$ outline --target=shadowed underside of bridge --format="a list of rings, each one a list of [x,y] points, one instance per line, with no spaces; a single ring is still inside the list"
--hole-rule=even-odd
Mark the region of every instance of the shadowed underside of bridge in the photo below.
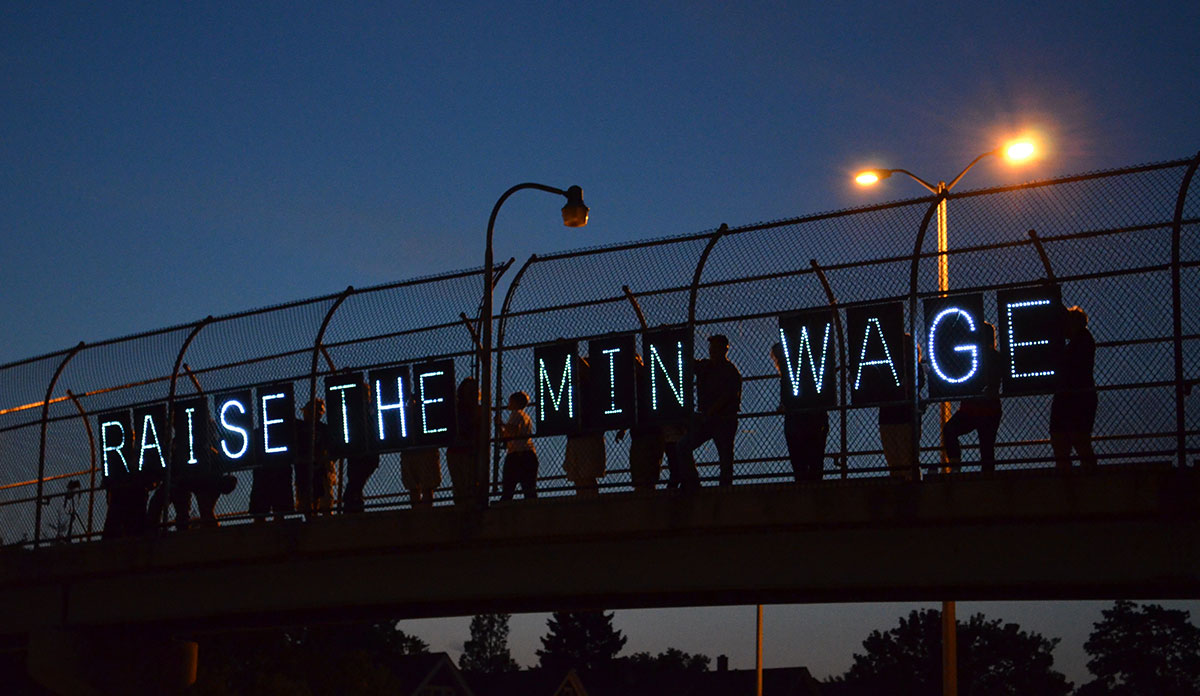
[[[0,568],[0,632],[11,637],[43,629],[149,625],[186,630],[385,616],[398,618],[461,615],[479,612],[772,603],[976,599],[1058,599],[1200,597],[1200,475],[1194,470],[1148,469],[1143,467],[1061,475],[1047,471],[947,477],[919,483],[876,481],[707,489],[691,494],[613,494],[590,500],[563,498],[501,504],[482,512],[442,508],[254,525],[6,553]]]

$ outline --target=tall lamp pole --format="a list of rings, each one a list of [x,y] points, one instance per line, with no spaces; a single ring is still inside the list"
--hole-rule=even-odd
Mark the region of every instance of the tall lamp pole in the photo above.
[[[995,155],[1002,155],[1010,161],[1017,162],[1029,159],[1034,154],[1035,146],[1028,140],[1019,140],[978,155],[955,177],[948,183],[941,181],[934,185],[905,169],[880,169],[863,171],[856,175],[855,180],[859,185],[868,186],[873,185],[895,173],[904,174],[935,195],[943,196],[961,181],[965,174],[984,158]],[[957,696],[956,606],[954,600],[942,602],[942,636],[943,696]],[[943,296],[949,291],[947,199],[943,197],[938,201],[937,220],[938,289]],[[950,403],[943,401],[940,409],[942,426],[950,419]]]
[[[534,189],[566,197],[566,203],[562,208],[562,223],[568,227],[583,227],[588,223],[589,208],[583,203],[581,186],[572,186],[565,190],[532,182],[527,182],[513,186],[500,196],[491,213],[487,227],[485,252],[482,315],[481,348],[480,352],[482,412],[478,425],[478,453],[476,477],[480,506],[486,505],[489,476],[490,438],[493,416],[491,410],[493,398],[492,369],[493,334],[493,297],[494,273],[493,240],[495,222],[501,207],[512,194],[525,189]]]

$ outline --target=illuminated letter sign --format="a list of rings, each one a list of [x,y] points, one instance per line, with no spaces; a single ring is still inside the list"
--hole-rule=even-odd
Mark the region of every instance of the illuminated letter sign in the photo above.
[[[411,419],[408,415],[412,405],[410,374],[408,366],[399,366],[370,371],[369,376],[375,414],[373,426],[373,440],[379,452],[397,451],[410,445]]]
[[[1004,357],[1003,386],[1005,393],[1016,394],[1051,393],[1054,389],[1056,367],[1063,349],[1062,324],[1062,307],[1059,290],[1055,285],[1029,289],[998,291],[997,304],[1000,320],[1000,350]]]
[[[583,387],[586,393],[586,408],[585,421],[591,426],[607,430],[629,428],[634,424],[636,416],[636,340],[633,334],[588,341],[589,379]]]
[[[121,410],[100,415],[97,419],[97,429],[101,450],[101,462],[104,480],[119,479],[136,471],[130,458],[134,448],[133,441],[133,431],[129,411]]]
[[[983,393],[987,385],[988,365],[983,364],[990,354],[981,343],[986,333],[984,325],[983,300],[981,293],[951,297],[927,299],[924,303],[925,349],[929,371],[929,393],[932,398],[954,399]]]
[[[218,432],[217,450],[224,463],[224,469],[231,470],[250,468],[254,464],[253,427],[254,400],[250,390],[239,390],[215,396],[214,402]]]
[[[537,415],[536,420],[538,434],[568,434],[580,430],[580,396],[578,347],[574,340],[535,347],[534,352]]]
[[[643,337],[643,350],[647,379],[639,388],[645,391],[644,403],[648,405],[645,413],[639,413],[639,422],[656,423],[685,420],[690,416],[693,406],[693,378],[692,335],[685,329],[667,329],[646,332]]]
[[[259,463],[268,466],[283,466],[291,463],[297,454],[297,437],[311,437],[311,432],[298,433],[296,425],[296,414],[293,383],[286,382],[257,388],[257,395],[259,430],[261,434],[258,444]]]
[[[133,468],[138,471],[159,473],[166,468],[166,458],[163,449],[166,445],[165,438],[167,434],[166,421],[166,404],[156,404],[151,406],[136,408],[133,412],[133,423],[136,440],[134,447]]]
[[[325,394],[330,450],[335,457],[357,456],[367,453],[369,446],[369,424],[367,418],[370,393],[361,373],[328,376],[325,380]]]
[[[836,396],[835,378],[836,372],[834,316],[830,309],[821,309],[780,316],[779,321],[779,339],[784,359],[780,366],[781,392],[782,403],[789,409],[826,409],[836,406]]]
[[[904,355],[904,309],[900,301],[878,305],[848,308],[847,313],[848,338],[847,345],[851,369],[849,376],[852,403],[856,405],[873,404],[903,400],[905,396],[906,365],[912,362],[912,357]]]
[[[456,431],[456,415],[455,404],[456,386],[453,360],[447,359],[416,364],[412,368],[412,390],[415,396],[413,413],[410,417],[413,444],[424,447],[438,447],[452,444]]]
[[[201,397],[176,402],[174,406],[174,428],[172,443],[172,468],[175,475],[209,472],[210,463],[210,422],[207,398]]]

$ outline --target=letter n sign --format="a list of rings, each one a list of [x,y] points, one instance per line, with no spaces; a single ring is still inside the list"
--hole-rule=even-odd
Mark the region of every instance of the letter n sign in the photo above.
[[[984,363],[992,358],[990,328],[984,325],[983,298],[980,293],[950,297],[931,298],[924,301],[925,339],[925,351],[927,358],[930,396],[934,398],[953,399],[984,393],[992,366]]]
[[[1056,285],[1035,288],[1001,291],[997,292],[997,306],[1001,324],[1000,333],[1001,352],[1005,363],[1003,373],[1003,390],[1008,394],[1053,393],[1056,379],[1056,371],[1063,348],[1062,321],[1062,307],[1059,289]]]
[[[780,365],[781,399],[786,408],[797,410],[815,409],[823,410],[836,406],[836,341],[833,311],[828,309],[819,309],[780,316],[779,321],[779,338],[784,360]]]
[[[689,418],[693,408],[693,380],[692,335],[687,329],[663,329],[645,332],[642,340],[646,377],[637,387],[644,392],[642,401],[648,408],[639,411],[638,420],[644,423],[661,423],[681,421]]]
[[[847,309],[848,338],[847,345],[851,370],[848,376],[852,403],[856,405],[873,404],[903,400],[906,395],[907,372],[905,366],[912,362],[912,357],[904,355],[904,309],[901,302],[888,303]]]
[[[575,341],[564,341],[535,347],[534,356],[537,414],[537,433],[541,435],[571,434],[580,430],[582,402],[579,383],[578,347]]]

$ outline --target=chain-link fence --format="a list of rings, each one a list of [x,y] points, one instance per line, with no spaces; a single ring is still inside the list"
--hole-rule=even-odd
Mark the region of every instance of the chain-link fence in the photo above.
[[[711,334],[725,334],[744,381],[735,446],[736,483],[788,481],[793,478],[780,408],[780,377],[768,353],[779,337],[779,316],[808,308],[832,308],[838,324],[832,369],[839,397],[829,411],[823,478],[877,480],[887,475],[876,405],[858,405],[846,395],[858,345],[843,327],[848,311],[901,301],[906,329],[920,346],[927,342],[924,300],[981,292],[984,317],[1001,327],[997,291],[1055,286],[1064,304],[1084,307],[1096,342],[1095,371],[1098,399],[1093,441],[1099,463],[1189,465],[1200,444],[1200,406],[1190,392],[1200,374],[1200,187],[1191,185],[1200,157],[988,190],[970,191],[736,228],[533,257],[513,272],[496,325],[496,411],[512,391],[534,392],[534,348],[563,338],[581,341],[671,326],[692,330],[698,346]],[[109,495],[103,483],[97,416],[108,411],[210,397],[224,391],[293,382],[296,405],[306,403],[334,375],[432,359],[451,359],[457,376],[476,375],[482,268],[358,290],[198,322],[76,348],[0,367],[0,535],[5,543],[39,544],[98,538],[104,529]],[[997,471],[1055,466],[1048,433],[1051,396],[1005,393],[996,446]],[[924,472],[979,469],[979,450],[969,439],[961,462],[946,468],[941,443],[942,408],[924,391],[911,400],[918,465]],[[398,454],[384,454],[364,493],[368,510],[409,505]],[[536,436],[539,493],[560,496],[573,488],[564,471],[565,436]],[[629,441],[608,433],[602,490],[631,490]],[[252,472],[238,470],[236,488],[219,499],[215,512],[229,524],[247,519]],[[702,480],[716,481],[718,455],[710,442],[695,452]],[[451,504],[450,473],[442,456],[435,504]],[[490,496],[496,497],[504,446],[493,442]],[[934,229],[937,206],[943,205],[948,244],[940,255]],[[339,465],[334,497],[342,497],[347,472]],[[949,271],[939,288],[939,258]]]

